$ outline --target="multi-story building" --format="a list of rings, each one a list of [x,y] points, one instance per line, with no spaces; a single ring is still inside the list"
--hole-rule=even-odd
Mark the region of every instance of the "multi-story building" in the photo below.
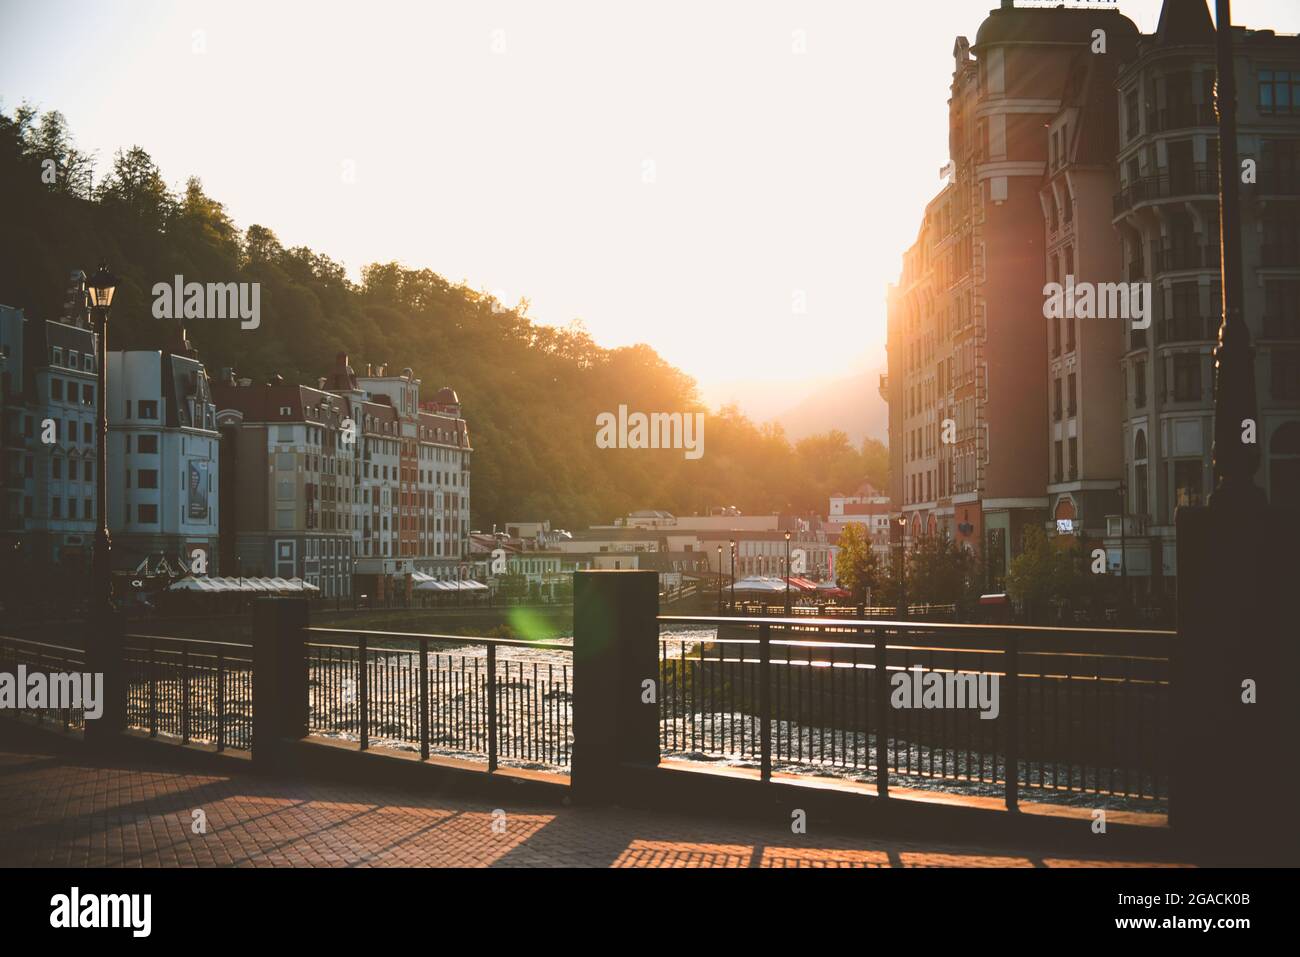
[[[61,320],[38,320],[9,309],[4,317],[4,335],[10,355],[5,410],[5,531],[9,546],[22,560],[66,573],[65,582],[82,582],[89,568],[95,527],[96,427],[98,376],[97,336],[90,327],[84,272],[73,271]],[[21,342],[18,359],[13,354],[19,338]]]
[[[1080,52],[1072,60],[1058,111],[1046,126],[1047,166],[1040,188],[1047,282],[1063,288],[1058,308],[1046,317],[1048,389],[1042,398],[1048,409],[1048,534],[1098,544],[1106,534],[1108,514],[1116,512],[1122,467],[1121,421],[1124,407],[1124,383],[1120,361],[1129,329],[1125,317],[1096,316],[1097,309],[1075,310],[1073,301],[1064,302],[1064,289],[1106,289],[1127,281],[1121,247],[1110,224],[1110,201],[1118,185],[1114,162],[1117,145],[1114,83],[1122,61],[1132,56],[1136,38],[1126,35],[1110,38],[1106,53]]]
[[[375,529],[382,536],[373,555],[360,551],[362,568],[371,573],[379,571],[374,559],[389,559],[389,574],[419,571],[441,579],[454,579],[469,555],[471,446],[458,395],[449,387],[440,388],[432,400],[421,401],[421,382],[408,367],[398,375],[389,375],[385,366],[357,377],[343,354],[339,356],[327,387],[364,405],[375,429],[367,436],[379,453],[397,458],[372,462],[371,476],[392,474],[391,485],[377,490],[392,497],[391,528]]]
[[[1204,0],[1166,1],[1155,34],[1141,38],[1136,55],[1117,78],[1120,144],[1116,159],[1121,187],[1113,199],[1114,224],[1121,238],[1130,278],[1153,284],[1154,316],[1150,330],[1129,329],[1122,365],[1127,389],[1122,428],[1123,469],[1128,493],[1122,510],[1114,509],[1106,542],[1112,566],[1119,566],[1121,512],[1128,546],[1123,564],[1142,592],[1168,593],[1175,573],[1174,511],[1181,505],[1205,504],[1212,487],[1214,351],[1222,310],[1218,208],[1218,133],[1213,101],[1215,74],[1215,30]],[[1257,440],[1263,454],[1258,481],[1274,503],[1295,502],[1300,492],[1296,462],[1300,449],[1300,104],[1300,38],[1234,27],[1239,154],[1255,166],[1254,181],[1242,184],[1242,248],[1244,315],[1254,343],[1259,414]]]
[[[23,334],[25,319],[22,310],[0,304],[0,566],[9,560],[16,550],[17,540],[23,530],[24,470],[27,457],[27,441],[23,433],[23,425],[27,412],[23,399]]]
[[[353,441],[345,440],[344,420],[357,413],[347,399],[323,390],[275,381],[259,386],[224,369],[222,379],[213,389],[222,441],[220,455],[222,471],[231,477],[221,484],[222,544],[228,551],[221,561],[225,574],[301,578],[320,589],[321,597],[348,598],[352,593],[355,527],[359,428]]]
[[[220,442],[213,399],[206,370],[179,327],[177,343],[168,349],[108,353],[108,514],[114,569],[130,570],[160,557],[201,574],[219,575],[219,508]]]
[[[905,255],[900,282],[889,292],[889,371],[880,384],[890,407],[891,492],[899,515],[906,519],[905,541],[942,530],[964,545],[984,552],[989,580],[996,582],[1019,549],[1023,529],[1046,519],[1048,482],[1047,347],[1043,317],[1044,254],[1040,191],[1049,158],[1043,127],[1059,114],[1066,76],[1075,54],[1088,51],[1099,28],[1113,46],[1137,35],[1132,22],[1111,9],[1017,8],[1005,0],[982,23],[974,44],[957,38],[949,104],[950,160],[944,171],[949,181],[927,207],[917,241]]]

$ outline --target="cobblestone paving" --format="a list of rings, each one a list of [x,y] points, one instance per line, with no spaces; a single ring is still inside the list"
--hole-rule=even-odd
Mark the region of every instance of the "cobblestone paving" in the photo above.
[[[656,867],[895,867],[982,866],[1003,867],[1134,866],[1161,862],[1076,858],[948,845],[924,845],[824,831],[794,836],[786,825],[615,808],[501,806],[500,810],[487,800],[412,793],[386,788],[198,772],[158,767],[97,766],[75,757],[14,748],[0,751],[0,866],[211,867],[215,866]],[[207,833],[193,833],[194,810],[206,814]]]

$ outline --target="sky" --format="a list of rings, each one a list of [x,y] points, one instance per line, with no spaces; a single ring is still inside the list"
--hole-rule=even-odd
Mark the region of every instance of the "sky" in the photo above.
[[[0,0],[0,109],[10,112],[23,101],[65,113],[80,148],[97,153],[101,175],[117,149],[141,144],[176,188],[196,174],[242,229],[255,222],[272,228],[285,245],[306,245],[344,264],[353,279],[367,262],[399,261],[493,293],[510,305],[525,297],[533,320],[561,326],[577,319],[606,347],[646,342],[698,381],[705,398],[789,407],[822,382],[884,367],[885,297],[947,159],[947,98],[955,36],[971,38],[996,0],[691,2],[355,2],[276,0],[168,3]],[[1233,15],[1237,24],[1300,33],[1298,0],[1237,0]],[[1155,29],[1160,0],[1132,0],[1118,5],[1145,33]]]

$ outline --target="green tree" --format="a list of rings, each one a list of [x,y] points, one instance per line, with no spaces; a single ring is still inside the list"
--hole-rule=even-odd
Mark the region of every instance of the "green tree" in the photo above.
[[[840,585],[850,593],[852,601],[857,604],[866,604],[869,592],[881,584],[882,571],[878,557],[872,547],[869,534],[865,526],[858,523],[848,523],[840,533],[836,563],[836,572]]]
[[[972,590],[979,588],[976,576],[977,565],[973,553],[957,544],[946,535],[928,535],[921,538],[908,555],[908,598],[911,603],[945,604],[962,605],[970,600]]]

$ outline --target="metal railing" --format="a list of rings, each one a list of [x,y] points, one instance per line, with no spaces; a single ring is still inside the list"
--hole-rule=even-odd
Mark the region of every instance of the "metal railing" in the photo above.
[[[25,666],[28,673],[82,673],[86,671],[85,653],[79,648],[0,635],[0,672],[17,675],[18,666]],[[0,709],[0,715],[14,714],[22,718],[34,719],[37,724],[61,726],[63,730],[85,730],[84,708],[65,707],[60,709],[47,708],[14,710]]]
[[[665,754],[757,765],[764,780],[776,770],[874,780],[879,795],[887,797],[890,785],[1000,796],[1014,809],[1022,791],[1053,800],[1092,794],[1141,807],[1164,807],[1168,799],[1169,711],[1169,658],[1174,632],[958,625],[778,618],[750,621],[712,617],[659,616],[659,625],[696,631],[660,638],[661,746]],[[998,679],[996,719],[984,719],[974,707],[896,707],[893,702],[899,674],[908,682],[915,667],[960,683],[981,675]]]
[[[463,636],[372,631],[312,627],[307,629],[309,733],[356,741],[363,751],[375,744],[397,749],[418,750],[423,759],[434,752],[447,756],[486,760],[490,772],[502,763],[549,768],[569,768],[572,756],[572,645],[559,643]],[[516,650],[515,658],[498,652]]]
[[[253,742],[253,662],[251,645],[150,635],[130,634],[124,636],[124,663],[127,679],[127,726],[148,731],[152,738],[161,734],[179,738],[182,743],[200,742],[214,745],[219,752],[228,749],[251,750]]]

